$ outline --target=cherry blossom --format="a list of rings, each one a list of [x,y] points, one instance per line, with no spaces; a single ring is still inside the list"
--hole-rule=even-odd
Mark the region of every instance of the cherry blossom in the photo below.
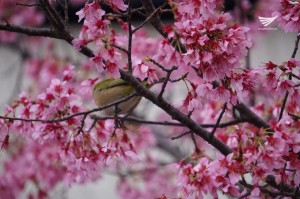
[[[281,3],[283,9],[279,12],[276,12],[272,15],[278,16],[279,26],[281,28],[286,32],[299,32],[300,30],[300,20],[299,16],[300,4],[298,1],[294,1],[282,0]]]

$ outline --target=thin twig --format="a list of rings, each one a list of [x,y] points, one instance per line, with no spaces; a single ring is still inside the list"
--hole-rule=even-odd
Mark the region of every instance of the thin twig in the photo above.
[[[89,114],[83,114],[83,118],[81,119],[81,123],[80,127],[78,127],[77,135],[79,135],[82,131],[83,133],[83,129],[85,125],[85,120]]]
[[[49,0],[39,0],[41,8],[45,11],[46,16],[53,28],[56,29],[57,25],[56,19],[55,18],[49,10],[49,6],[46,4],[50,2],[46,2]],[[50,6],[51,8],[51,5]]]
[[[167,69],[162,65],[155,61],[154,59],[150,58],[146,58],[146,60],[148,60],[157,66],[165,72],[172,72],[170,71],[175,70],[173,66],[171,69]]]
[[[141,28],[148,22],[149,22],[150,19],[160,10],[161,10],[161,7],[158,7],[158,8],[154,10],[155,11],[151,13],[141,24],[132,31],[132,33],[134,33]]]
[[[132,38],[133,34],[131,18],[132,16],[131,10],[132,12],[132,0],[129,0],[128,3],[128,10],[127,15],[128,15],[127,19],[129,31],[128,29],[128,51],[127,55],[128,59],[128,70],[131,74],[132,72],[132,53],[131,55],[132,51]]]
[[[64,32],[66,28],[66,27],[63,21],[57,12],[51,5],[48,0],[39,0],[41,6],[46,13],[46,15],[48,19],[52,25],[57,31],[61,31]]]
[[[227,103],[225,103],[220,114],[218,118],[215,126],[211,132],[211,137],[213,137],[215,132],[216,132],[217,127],[218,127],[225,112],[227,108]]]
[[[7,24],[0,24],[0,30],[4,30],[5,31],[19,33],[24,34],[30,36],[39,36],[43,37],[58,38],[54,31],[48,28],[32,28],[20,26],[17,26],[12,24],[8,24],[8,21]]]
[[[97,122],[98,121],[94,119],[92,124],[88,130],[86,131],[89,132],[95,127],[95,126]]]
[[[91,113],[100,111],[108,108],[117,104],[119,104],[128,100],[137,95],[134,93],[122,99],[109,104],[104,106],[86,111],[77,113],[64,117],[57,119],[50,119],[46,120],[40,119],[31,119],[12,117],[4,116],[0,116],[0,119],[4,119],[14,121],[32,122],[50,123],[55,123],[65,121],[77,116],[85,115],[89,115]]]
[[[127,13],[116,13],[118,14],[114,13],[108,13],[103,16],[106,18],[127,18]],[[141,8],[136,8],[131,10],[131,12],[132,14],[139,13],[141,12],[139,11],[143,11],[143,7],[139,7]],[[143,13],[142,15],[144,15]]]
[[[128,55],[129,55],[129,51],[124,48],[114,44],[109,44],[112,46],[127,54]]]
[[[174,140],[184,137],[186,135],[191,134],[191,131],[189,131],[184,133],[183,133],[177,136],[172,137],[169,139]]]
[[[296,75],[292,73],[291,72],[292,77],[296,78],[296,79],[300,80],[300,77],[299,77]]]
[[[164,93],[168,82],[170,78],[171,74],[174,70],[178,70],[176,69],[178,68],[173,66],[171,70],[168,70],[166,77],[164,80],[164,82],[163,82],[161,90],[158,96],[158,98],[159,100],[163,98],[162,97]]]
[[[172,126],[184,126],[183,124],[176,122],[162,121],[155,121],[143,120],[138,118],[132,117],[119,117],[120,120],[131,122],[144,124],[153,125]],[[217,127],[220,128],[225,128],[229,126],[235,125],[246,122],[246,120],[242,119],[238,119],[236,120],[235,120],[219,124]],[[101,120],[114,119],[114,117],[110,116],[105,116],[105,117],[93,115],[91,115],[91,118],[97,120]],[[214,128],[216,124],[198,124],[203,128]]]
[[[40,6],[40,4],[28,4],[20,3],[16,3],[17,6],[21,6],[30,7]]]
[[[295,42],[295,45],[291,58],[295,58],[295,57],[297,53],[300,39],[300,33],[299,31],[297,38]]]
[[[187,78],[188,72],[186,73],[183,75],[181,76],[183,77],[179,77],[181,78],[170,80],[172,79],[168,80],[173,83],[178,82]]]
[[[69,16],[69,0],[65,0],[64,10],[65,24],[68,30]]]
[[[200,153],[200,149],[198,148],[194,133],[192,131],[191,133],[191,137],[194,144],[195,150],[195,151],[198,155]]]
[[[286,105],[289,93],[289,91],[286,91],[283,101],[280,111],[279,118],[278,119],[278,123],[280,121],[283,115],[284,109],[285,109],[285,105]]]
[[[300,119],[300,116],[295,115],[290,113],[287,114],[295,119]]]
[[[281,107],[279,116],[278,121],[280,121],[282,119],[284,110],[286,105],[289,94],[289,91],[286,91],[286,93],[284,97],[283,102]],[[295,45],[291,58],[295,58],[297,52],[300,39],[300,32],[297,36],[295,43]],[[292,76],[294,75],[290,74],[289,75],[289,80],[292,80]]]

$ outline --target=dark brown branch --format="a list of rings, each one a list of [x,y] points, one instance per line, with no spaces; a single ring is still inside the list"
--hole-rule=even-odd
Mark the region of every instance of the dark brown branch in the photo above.
[[[192,134],[191,133],[191,131],[190,131],[183,133],[177,136],[172,137],[169,139],[174,140],[184,137],[186,135]]]
[[[141,0],[141,1],[146,12],[146,15],[149,16],[153,14],[153,17],[150,18],[149,21],[154,28],[162,35],[163,35],[163,37],[167,38],[168,35],[163,31],[163,27],[164,25],[161,21],[159,14],[156,11],[155,13],[155,8],[151,0]]]
[[[161,122],[155,121],[143,120],[138,118],[132,117],[119,117],[120,120],[125,121],[137,123],[152,125],[156,125],[169,126],[183,126],[183,124],[176,122],[171,122],[165,121]],[[99,120],[104,120],[113,119],[115,118],[111,116],[107,116],[101,117],[103,116],[91,115],[92,119]]]
[[[151,13],[141,24],[132,31],[132,33],[134,33],[141,28],[148,22],[149,22],[152,17],[156,14],[157,14],[158,11],[161,10],[161,7],[158,7],[158,8],[154,10],[155,11]]]
[[[95,126],[97,122],[97,120],[94,120],[92,124],[87,131],[88,132],[90,132]]]
[[[266,188],[262,186],[257,187],[264,193],[268,194],[273,197],[276,198],[274,197],[278,198],[276,197],[280,196],[293,197],[294,195],[294,193],[293,192],[285,191],[287,192],[283,191],[271,191]],[[239,182],[239,184],[240,184],[251,190],[254,189],[254,186],[250,184],[248,184],[244,179]],[[275,184],[278,186],[276,183]]]
[[[253,112],[245,105],[246,104],[241,103],[234,107],[240,112],[240,114],[242,119],[244,119],[248,122],[259,128],[270,129],[270,125],[267,123]]]
[[[284,110],[286,105],[289,93],[290,92],[286,91],[283,101],[280,111],[279,118],[278,119],[278,123],[280,121],[283,115]]]
[[[177,122],[161,121],[163,122],[155,121],[143,120],[138,118],[132,117],[119,117],[120,120],[125,121],[137,123],[152,125],[172,126],[185,126],[182,124]],[[222,123],[217,126],[219,128],[225,128],[229,126],[236,125],[238,124],[248,122],[244,119],[239,119],[231,121]],[[92,119],[99,120],[115,119],[111,116],[100,117],[102,116],[91,115]],[[213,128],[217,125],[215,124],[198,124],[203,128]]]
[[[166,77],[163,82],[161,90],[158,96],[158,99],[162,99],[164,93],[168,82],[170,79],[171,73],[175,70],[177,70],[177,67],[172,67],[172,69],[167,71],[167,73]]]
[[[245,119],[238,119],[231,121],[222,123],[217,126],[217,128],[225,128],[230,126],[239,124],[247,122],[247,120]],[[213,128],[217,125],[215,124],[202,124],[200,125],[204,128]]]
[[[287,114],[295,119],[300,119],[300,116],[295,115],[290,113]]]
[[[165,72],[173,72],[171,71],[177,69],[173,67],[172,69],[167,69],[162,65],[154,60],[155,59],[149,58],[145,58],[157,66],[162,70]]]
[[[64,30],[64,25],[62,21],[61,22],[60,17],[58,20],[55,14],[56,12],[52,7],[48,1],[49,0],[39,0],[41,6],[44,11],[45,11],[47,18],[51,24],[53,28],[60,30]]]
[[[179,77],[181,78],[170,80],[172,79],[168,80],[173,83],[178,82],[187,78],[188,72],[186,73],[183,75],[181,76],[183,77]]]
[[[292,73],[291,72],[292,77],[296,78],[296,79],[300,80],[300,77],[299,77],[296,75]]]
[[[297,53],[300,39],[300,33],[298,33],[297,40],[296,38],[295,45],[291,58],[295,58],[295,57]]]
[[[65,0],[64,9],[64,13],[65,21],[64,19],[65,24],[67,27],[68,30],[69,16],[69,0]]]
[[[48,18],[53,26],[57,31],[65,31],[66,29],[66,27],[63,21],[60,16],[57,12],[51,5],[48,0],[39,0],[40,3],[42,8],[43,8],[46,13]]]
[[[283,102],[281,107],[279,116],[278,121],[280,121],[283,115],[284,110],[286,105],[289,94],[289,93],[287,90],[286,93],[284,97]],[[297,52],[300,39],[300,34],[298,34],[295,42],[295,45],[291,58],[295,58]],[[292,76],[294,75],[290,74],[289,75],[289,80],[292,80]]]
[[[198,148],[195,136],[193,132],[191,132],[191,138],[194,144],[195,150],[195,151],[198,155],[200,153],[200,149]]]
[[[118,14],[114,13],[108,13],[103,16],[106,18],[127,18],[127,13],[116,13]],[[137,13],[138,13],[143,10],[143,7],[139,7],[141,8],[136,8],[131,10],[131,12],[132,14]]]
[[[224,114],[227,108],[227,103],[225,103],[220,114],[218,118],[215,126],[211,132],[211,136],[213,137],[216,130],[219,125]]]
[[[0,30],[4,30],[5,31],[19,33],[24,34],[30,36],[39,36],[44,37],[57,38],[57,36],[53,30],[46,28],[33,28],[18,26],[11,24],[0,24]]]
[[[83,118],[81,120],[81,124],[78,128],[78,130],[77,134],[81,134],[79,133],[83,132],[83,129],[85,125],[85,120],[89,114],[90,113],[85,113],[87,114],[83,114]]]
[[[266,182],[270,185],[278,190],[280,190],[283,192],[278,192],[282,194],[280,195],[294,197],[298,198],[300,197],[299,192],[295,197],[296,190],[295,188],[287,184],[280,183],[282,184],[279,185],[277,184],[274,176],[269,175],[266,179]],[[291,194],[292,195],[287,195],[287,194]]]
[[[128,51],[127,55],[128,59],[128,70],[131,74],[132,72],[132,56],[131,52],[132,46],[132,38],[133,34],[131,18],[132,16],[131,10],[132,12],[132,0],[129,0],[128,3],[127,21],[128,23]]]
[[[16,3],[17,6],[22,6],[29,7],[33,7],[37,6],[37,7],[41,5],[39,4],[30,4],[20,3]]]
[[[118,46],[114,44],[109,44],[112,46],[127,54],[128,56],[129,52],[129,51],[122,47]]]

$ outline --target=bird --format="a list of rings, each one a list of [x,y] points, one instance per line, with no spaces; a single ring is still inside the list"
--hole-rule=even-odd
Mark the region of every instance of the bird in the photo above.
[[[117,79],[109,78],[95,84],[95,85],[93,89],[93,98],[95,102],[98,107],[102,107],[112,103],[116,102],[125,98],[136,92],[134,88],[125,81],[121,79]],[[109,116],[125,114],[130,114],[135,108],[139,103],[142,97],[143,96],[133,96],[133,97],[125,101],[120,103],[116,106],[112,106],[105,109],[103,111],[105,115]],[[149,84],[145,81],[141,82],[145,87],[150,88],[152,85]],[[117,111],[116,109],[117,106]]]

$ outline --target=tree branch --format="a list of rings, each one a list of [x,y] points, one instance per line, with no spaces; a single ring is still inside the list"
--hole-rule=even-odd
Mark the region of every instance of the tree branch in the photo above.
[[[253,112],[245,105],[245,104],[241,103],[234,107],[240,112],[240,114],[242,119],[244,119],[248,122],[259,128],[269,129],[271,128],[269,124],[267,123]]]
[[[211,132],[211,136],[214,136],[214,134],[217,128],[220,123],[223,116],[227,108],[227,103],[225,103],[220,114],[218,118],[215,126]]]
[[[297,53],[300,39],[300,33],[299,31],[297,38],[295,42],[295,45],[291,58],[295,58],[295,57]]]
[[[155,14],[157,14],[158,11],[161,10],[161,6],[159,7],[155,10],[153,10],[155,11],[151,13],[141,24],[132,31],[132,33],[134,33],[141,28],[148,22],[150,21]]]
[[[132,39],[133,33],[131,21],[132,13],[131,14],[132,8],[132,0],[129,0],[128,3],[127,21],[128,23],[128,48],[127,52],[128,51],[127,55],[128,59],[128,69],[131,74],[132,72],[132,53],[131,55],[132,49],[131,51],[132,47]]]
[[[37,36],[44,37],[57,38],[57,36],[55,32],[51,29],[47,28],[32,28],[28,27],[18,26],[11,24],[0,24],[0,30],[4,30],[5,31],[19,33],[24,34],[30,36]]]

